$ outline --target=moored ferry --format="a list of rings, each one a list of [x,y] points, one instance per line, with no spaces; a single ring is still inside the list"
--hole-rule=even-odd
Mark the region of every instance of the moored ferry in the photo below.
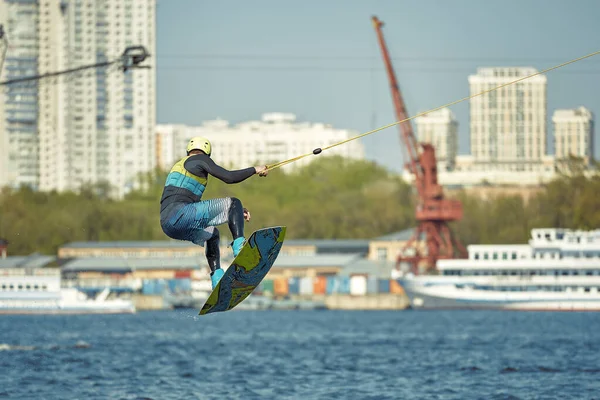
[[[468,245],[468,259],[438,260],[436,274],[420,275],[406,274],[398,280],[405,290],[413,308],[431,309],[435,308],[576,311],[600,311],[600,230],[588,231],[577,231],[562,229],[533,229],[528,245]]]
[[[89,298],[83,293],[73,288],[62,288],[60,271],[55,269],[33,268],[5,268],[0,270],[0,314],[98,314],[135,313],[135,307],[130,300],[120,299],[108,299],[110,294],[108,288],[101,292],[94,298]]]

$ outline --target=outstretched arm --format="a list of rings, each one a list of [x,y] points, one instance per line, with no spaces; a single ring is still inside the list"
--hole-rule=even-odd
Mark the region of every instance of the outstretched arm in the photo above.
[[[257,172],[255,168],[253,167],[237,170],[230,171],[218,165],[206,155],[199,155],[190,158],[186,163],[186,168],[199,176],[202,170],[226,183],[230,184],[242,182]]]

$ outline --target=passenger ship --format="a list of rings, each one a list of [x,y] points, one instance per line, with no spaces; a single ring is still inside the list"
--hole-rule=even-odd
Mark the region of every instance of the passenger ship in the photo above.
[[[108,299],[109,293],[108,288],[101,292],[93,299],[89,298],[83,293],[73,288],[62,288],[60,270],[37,268],[33,269],[27,268],[8,268],[0,270],[0,314],[98,314],[135,313],[135,307],[130,300],[118,299]]]
[[[600,311],[600,230],[590,231],[575,231],[563,229],[533,229],[528,245],[468,245],[468,259],[438,260],[436,275],[415,275],[408,273],[398,279],[410,299],[412,308],[431,309],[435,308],[456,309],[496,309],[519,310]]]

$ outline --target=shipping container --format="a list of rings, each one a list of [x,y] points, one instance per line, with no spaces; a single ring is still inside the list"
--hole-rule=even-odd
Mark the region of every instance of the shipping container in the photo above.
[[[191,278],[192,271],[190,270],[181,270],[179,271],[175,271],[175,275],[173,276],[177,279],[186,278]]]
[[[311,277],[302,277],[300,280],[300,294],[303,295],[308,295],[313,294],[313,278]]]
[[[201,279],[209,279],[206,277],[209,277],[209,273],[206,268],[201,270],[193,270],[191,273],[191,278],[200,280]]]
[[[180,286],[181,287],[183,291],[190,291],[191,289],[191,279],[187,278],[185,279],[181,279]]]
[[[190,280],[190,289],[196,291],[207,291],[210,293],[212,290],[212,284],[210,280],[208,279],[205,279],[201,280]]]
[[[366,290],[367,294],[377,294],[378,292],[378,281],[376,277],[374,276],[368,276],[367,279],[367,285]]]
[[[143,280],[142,287],[142,294],[147,295],[153,295],[155,290],[155,281],[153,280]]]
[[[266,295],[273,295],[274,293],[274,284],[273,280],[268,279],[264,279],[261,283],[261,292]]]
[[[284,296],[288,295],[289,291],[288,280],[287,278],[278,278],[274,280],[274,294],[278,296]]]
[[[379,279],[378,282],[378,293],[389,293],[390,291],[390,279]]]
[[[340,276],[339,278],[338,293],[345,294],[350,294],[350,277],[348,276]]]
[[[326,286],[326,293],[329,294],[334,294],[338,293],[339,287],[339,281],[337,276],[328,276],[326,280],[327,281]]]
[[[168,281],[168,288],[171,293],[186,292],[191,290],[191,280],[189,279],[172,279]]]
[[[327,284],[327,277],[323,276],[318,276],[314,278],[313,283],[313,294],[323,295],[326,294]]]
[[[362,275],[355,275],[350,278],[350,294],[353,295],[365,295],[367,291],[367,280],[366,276]]]
[[[404,294],[404,291],[402,287],[397,280],[393,279],[391,279],[390,282],[390,293],[397,294]]]
[[[168,288],[167,281],[163,280],[150,279],[146,279],[142,281],[142,294],[149,295],[163,295]]]
[[[296,295],[300,293],[300,279],[297,277],[292,277],[288,279],[288,281],[289,293],[292,294]]]
[[[350,294],[350,278],[347,276],[331,276],[327,278],[327,283],[326,294]]]
[[[155,284],[154,289],[155,287],[155,293],[153,294],[163,294],[166,292],[167,288],[167,281],[163,279],[157,279],[156,281],[155,279]]]

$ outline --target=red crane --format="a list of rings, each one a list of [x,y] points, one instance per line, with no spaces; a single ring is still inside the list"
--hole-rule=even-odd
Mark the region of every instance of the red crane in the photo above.
[[[460,220],[463,215],[462,204],[456,200],[445,199],[442,188],[437,179],[437,165],[434,148],[430,143],[418,143],[413,132],[410,121],[405,121],[399,124],[401,137],[410,157],[406,167],[414,177],[418,198],[416,212],[417,228],[402,250],[397,261],[397,265],[402,262],[409,263],[413,272],[417,273],[419,266],[426,262],[425,267],[429,269],[435,268],[437,259],[459,258],[466,257],[466,251],[464,247],[455,237],[448,226],[448,222]],[[377,35],[389,80],[397,121],[407,120],[408,116],[401,94],[381,28],[384,24],[373,15],[372,19]],[[419,249],[418,241],[424,234],[426,253]],[[413,248],[411,254],[407,255],[407,250]]]

